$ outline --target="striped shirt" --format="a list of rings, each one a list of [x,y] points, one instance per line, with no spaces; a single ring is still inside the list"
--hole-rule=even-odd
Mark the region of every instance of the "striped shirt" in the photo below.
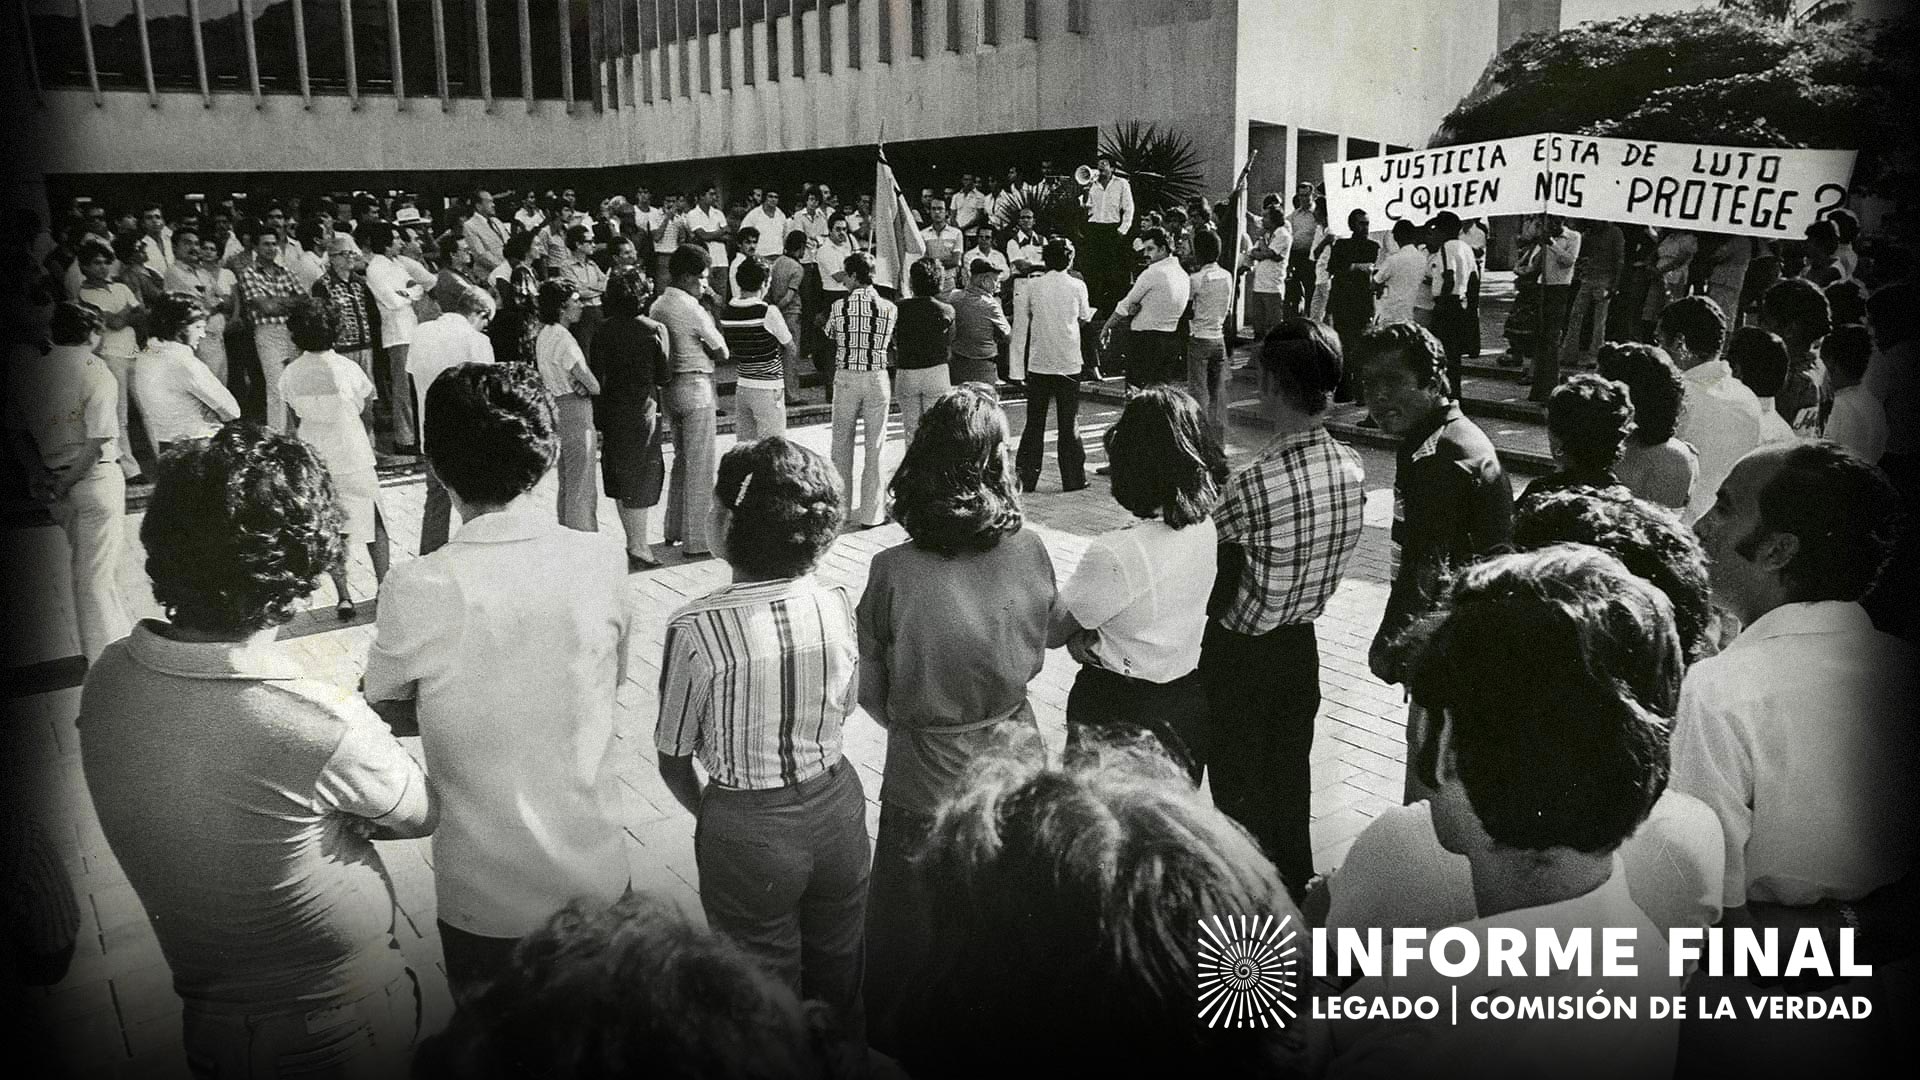
[[[870,284],[851,290],[846,297],[833,303],[825,330],[835,344],[838,369],[856,371],[885,371],[898,311],[893,303],[880,297]]]
[[[1276,438],[1228,482],[1225,496],[1213,515],[1221,544],[1240,544],[1247,558],[1233,601],[1219,620],[1223,628],[1249,635],[1265,633],[1279,626],[1308,622],[1320,616],[1358,546],[1363,526],[1364,472],[1359,454],[1318,428]]]
[[[716,784],[735,789],[770,789],[794,785],[822,774],[841,759],[842,724],[856,705],[858,657],[852,602],[846,590],[805,576],[774,581],[732,584],[679,610],[667,625],[660,682],[656,750],[665,756],[698,758]]]
[[[793,338],[780,312],[763,300],[731,301],[721,310],[719,325],[732,359],[737,366],[737,379],[750,387],[779,388],[784,386],[783,347]]]

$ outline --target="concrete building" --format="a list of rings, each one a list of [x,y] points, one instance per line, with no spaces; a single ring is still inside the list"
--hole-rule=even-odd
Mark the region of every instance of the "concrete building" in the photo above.
[[[1514,32],[1558,23],[1561,0],[37,0],[6,48],[19,145],[9,167],[45,176],[48,197],[87,193],[116,202],[200,190],[257,192],[389,188],[437,192],[547,184],[563,174],[584,193],[634,184],[683,187],[712,176],[728,189],[817,178],[866,188],[873,144],[884,138],[905,183],[950,184],[960,172],[1050,161],[1061,174],[1092,159],[1099,131],[1135,118],[1174,128],[1194,140],[1210,191],[1226,191],[1250,148],[1260,150],[1251,189],[1278,192],[1319,177],[1323,162],[1420,146]]]

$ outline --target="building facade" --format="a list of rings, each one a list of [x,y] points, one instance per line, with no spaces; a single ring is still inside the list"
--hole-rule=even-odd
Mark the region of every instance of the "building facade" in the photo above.
[[[45,174],[50,193],[205,184],[445,187],[538,183],[544,175],[606,169],[609,188],[635,178],[670,187],[703,175],[744,187],[773,155],[813,154],[835,166],[871,161],[866,149],[884,139],[897,159],[939,158],[923,151],[951,144],[962,157],[987,154],[997,141],[1024,132],[1023,155],[1050,157],[1062,173],[1090,160],[1098,131],[1136,118],[1185,132],[1195,143],[1211,190],[1226,191],[1250,149],[1258,149],[1253,190],[1281,190],[1318,177],[1321,163],[1421,145],[1487,65],[1506,26],[1519,25],[1538,0],[28,0],[17,12],[6,64],[20,154],[9,155],[18,186]]]

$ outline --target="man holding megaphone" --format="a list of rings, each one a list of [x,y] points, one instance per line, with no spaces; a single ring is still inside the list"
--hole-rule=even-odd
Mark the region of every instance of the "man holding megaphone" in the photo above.
[[[1116,175],[1114,158],[1104,153],[1097,158],[1094,170],[1083,166],[1076,171],[1075,178],[1085,186],[1081,201],[1088,211],[1088,225],[1085,235],[1085,268],[1091,301],[1098,310],[1108,311],[1127,288],[1129,276],[1128,249],[1125,238],[1132,230],[1135,214],[1133,195],[1128,179]]]

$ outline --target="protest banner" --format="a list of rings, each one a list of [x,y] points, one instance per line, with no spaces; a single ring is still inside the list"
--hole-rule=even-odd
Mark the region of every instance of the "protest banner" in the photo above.
[[[1366,210],[1379,230],[1402,218],[1422,222],[1444,209],[1464,218],[1547,212],[1572,217],[1769,238],[1798,237],[1822,214],[1846,205],[1855,151],[1728,147],[1546,133],[1325,165],[1329,222],[1339,229],[1352,209]]]

